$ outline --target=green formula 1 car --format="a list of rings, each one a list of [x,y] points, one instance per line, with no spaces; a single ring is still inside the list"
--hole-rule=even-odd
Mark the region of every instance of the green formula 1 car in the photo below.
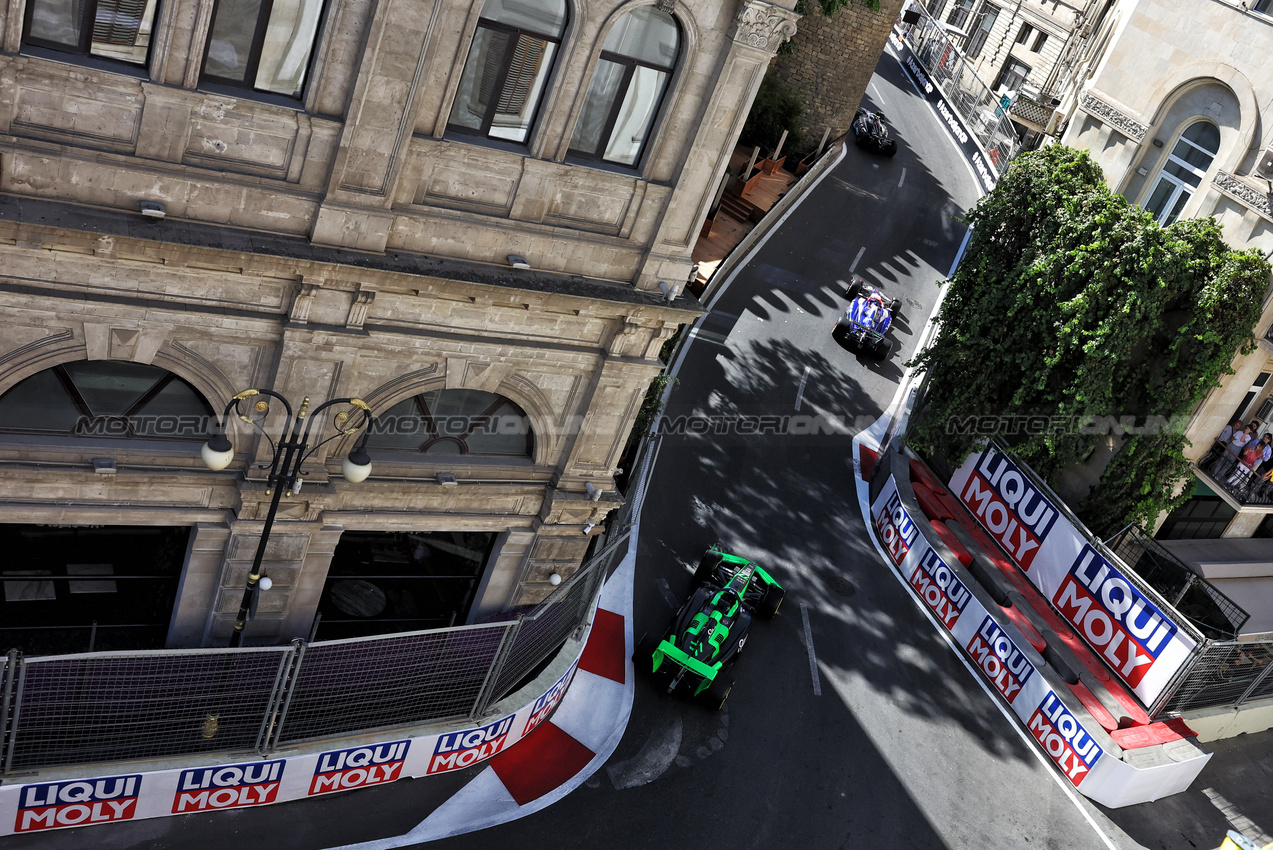
[[[714,544],[703,556],[695,574],[696,590],[682,606],[665,636],[661,639],[647,637],[641,641],[633,658],[638,670],[667,678],[669,694],[681,688],[717,710],[723,706],[733,685],[733,678],[722,670],[734,663],[746,643],[753,614],[769,619],[777,613],[785,594],[783,588],[762,568],[744,558],[727,553]]]

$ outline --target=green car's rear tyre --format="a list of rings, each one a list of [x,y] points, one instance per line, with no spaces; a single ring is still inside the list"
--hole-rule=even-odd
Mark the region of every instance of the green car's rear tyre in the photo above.
[[[711,581],[717,568],[720,564],[722,560],[722,556],[718,551],[712,550],[708,550],[702,557],[698,566],[695,572],[695,584],[702,584]]]
[[[764,619],[772,619],[776,614],[780,607],[785,596],[785,591],[777,587],[772,586],[768,587],[765,595],[761,600],[758,606],[758,612]]]
[[[713,710],[718,711],[723,708],[734,684],[734,679],[721,671],[715,678],[703,696],[705,703]]]

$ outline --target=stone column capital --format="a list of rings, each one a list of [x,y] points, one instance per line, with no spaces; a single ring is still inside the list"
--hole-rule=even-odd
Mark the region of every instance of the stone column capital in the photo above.
[[[730,38],[736,42],[774,55],[782,43],[796,34],[796,20],[800,17],[796,12],[762,0],[744,0],[740,6],[730,29]]]

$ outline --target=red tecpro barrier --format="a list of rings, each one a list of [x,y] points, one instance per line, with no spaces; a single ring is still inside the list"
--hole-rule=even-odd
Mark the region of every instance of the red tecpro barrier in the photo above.
[[[1124,720],[1117,723],[1099,699],[1084,686],[1085,695],[1090,696],[1101,706],[1101,712],[1093,712],[1093,716],[1108,729],[1130,725],[1147,726],[1152,722],[1144,708],[1134,696],[1114,678],[1089,648],[1053,610],[1037,589],[1003,553],[999,546],[978,526],[965,507],[949,497],[949,493],[937,483],[937,477],[919,459],[912,459],[909,464],[910,477],[917,501],[938,535],[966,567],[973,555],[956,539],[949,527],[956,524],[969,535],[981,550],[981,555],[996,566],[1012,583],[1018,592],[1065,645],[1100,682],[1109,696],[1122,708]],[[1013,610],[1011,606],[999,606],[1040,653],[1046,647],[1046,643],[1021,612]],[[934,518],[925,507],[926,503],[937,503],[938,518]]]

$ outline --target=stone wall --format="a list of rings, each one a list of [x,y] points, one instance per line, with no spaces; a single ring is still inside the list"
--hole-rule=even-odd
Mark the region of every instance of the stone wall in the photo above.
[[[904,0],[881,0],[880,11],[872,11],[858,1],[840,10],[831,19],[814,10],[800,20],[798,32],[792,41],[795,50],[791,54],[778,56],[771,71],[782,84],[798,93],[803,102],[803,148],[812,149],[820,140],[825,127],[830,127],[832,139],[847,132],[883,51],[889,32],[898,18]]]

